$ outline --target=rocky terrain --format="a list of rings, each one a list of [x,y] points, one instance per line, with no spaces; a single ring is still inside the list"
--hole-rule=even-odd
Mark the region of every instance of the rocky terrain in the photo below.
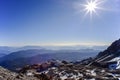
[[[26,65],[25,67],[21,68],[18,69],[18,73],[15,73],[1,67],[0,68],[0,80],[120,80],[120,39],[111,44],[105,51],[99,53],[96,57],[92,57],[79,61],[74,62],[70,62],[58,60],[50,60],[43,63],[36,64],[30,65]]]
[[[119,80],[120,78],[120,70],[115,70],[107,68],[105,68],[94,66],[91,65],[91,66],[81,64],[81,62],[79,63],[75,63],[63,61],[59,62],[61,61],[59,61],[56,63],[60,65],[57,66],[56,64],[53,66],[49,65],[51,64],[47,62],[48,63],[42,64],[37,64],[29,66],[24,67],[20,72],[20,73],[30,75],[28,76],[33,76],[37,74],[37,75],[41,75],[42,74],[46,75],[47,79],[50,80]]]
[[[39,79],[45,80],[47,79],[44,79],[44,76],[43,79],[41,78],[43,77],[39,78],[38,78],[34,76],[28,76],[23,74],[17,73],[12,72],[8,70],[1,67],[0,68],[0,80],[41,80]],[[40,76],[42,76],[41,74]]]
[[[23,68],[18,72],[20,73],[15,73],[1,67],[0,68],[0,80],[120,80],[120,70],[116,70],[105,68],[93,66],[84,65],[80,63],[75,63],[63,61],[57,61],[55,62],[54,60],[55,64],[52,63],[54,62],[48,62],[41,64],[28,65]]]
[[[38,74],[34,73],[32,76],[30,73],[26,74],[18,73],[12,72],[8,70],[1,67],[0,68],[0,80],[49,80],[47,76],[44,74]]]
[[[42,74],[46,75],[49,80],[120,80],[120,56],[119,58],[120,54],[120,40],[117,40],[111,44],[105,51],[99,53],[96,57],[92,58],[88,58],[81,61],[75,62],[71,62],[61,61],[55,60],[47,62],[42,64],[38,64],[27,66],[20,70],[21,73],[24,74],[29,74],[33,75],[36,74],[40,74],[38,75]]]

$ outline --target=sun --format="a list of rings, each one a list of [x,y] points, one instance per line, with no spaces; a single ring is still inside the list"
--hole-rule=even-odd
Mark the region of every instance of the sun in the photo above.
[[[90,0],[85,3],[87,4],[84,4],[84,9],[86,12],[86,14],[89,14],[92,18],[92,16],[94,13],[97,14],[97,10],[99,9],[99,2],[96,0]]]
[[[84,4],[80,4],[83,6],[83,11],[85,11],[85,15],[90,15],[91,19],[94,14],[98,15],[98,10],[104,9],[101,7],[101,5],[103,2],[103,0],[87,0]]]
[[[96,11],[97,5],[98,4],[94,1],[95,2],[92,1],[90,2],[89,2],[85,5],[85,9],[89,12],[91,13]]]
[[[77,2],[74,4],[75,9],[76,9],[78,14],[82,15],[84,16],[82,16],[84,20],[86,16],[87,17],[91,19],[89,20],[91,20],[97,17],[101,18],[100,14],[102,11],[106,11],[110,10],[105,7],[106,0],[82,0],[84,1],[81,0]]]

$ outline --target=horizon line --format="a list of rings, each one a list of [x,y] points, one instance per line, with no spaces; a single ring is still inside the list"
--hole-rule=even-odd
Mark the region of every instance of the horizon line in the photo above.
[[[0,45],[2,46],[6,46],[11,47],[9,46],[14,47],[18,47],[31,46],[42,46],[40,47],[45,46],[52,46],[50,47],[55,46],[53,47],[57,46],[56,47],[69,46],[89,46],[87,47],[96,46],[107,46],[111,44],[109,43],[98,43],[88,42],[84,43],[76,42],[71,43],[66,42],[62,43],[45,43],[31,44],[20,44],[6,45]]]

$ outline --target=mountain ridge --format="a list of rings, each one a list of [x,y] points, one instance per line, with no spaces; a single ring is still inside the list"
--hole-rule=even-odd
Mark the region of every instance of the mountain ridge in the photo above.
[[[108,58],[110,58],[111,59],[115,57],[120,56],[120,39],[117,40],[113,42],[112,44],[105,50],[103,52],[101,52],[96,56],[96,59],[100,59],[99,61],[101,60],[101,62],[109,59]],[[106,59],[103,59],[103,58],[106,58]],[[108,58],[106,58],[107,56]],[[103,60],[101,60],[101,59],[103,59]],[[100,59],[100,58],[102,58]],[[108,57],[109,56],[109,57]]]

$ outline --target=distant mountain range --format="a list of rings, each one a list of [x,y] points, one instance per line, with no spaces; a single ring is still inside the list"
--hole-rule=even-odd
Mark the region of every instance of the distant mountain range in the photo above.
[[[41,63],[51,59],[63,60],[70,61],[75,61],[79,60],[79,61],[86,58],[95,56],[96,55],[102,50],[106,48],[106,46],[95,46],[91,47],[83,46],[43,46],[45,47],[37,46],[32,46],[16,47],[0,46],[0,66],[2,66],[11,70],[15,70],[16,68],[23,67],[23,66],[37,63]]]
[[[55,50],[39,49],[31,49],[27,50],[23,50],[15,52],[13,52],[5,56],[0,58],[0,66],[2,66],[6,68],[11,70],[15,70],[17,68],[22,67],[26,65],[30,65],[32,64],[45,62],[45,61],[53,59],[60,60],[72,61],[81,60],[86,58],[95,56],[100,51],[98,50],[89,49],[73,50]]]
[[[30,46],[16,47],[2,46],[0,46],[0,54],[8,54],[14,52],[15,52],[23,50],[36,49],[43,49],[56,50],[74,50],[85,49],[89,49],[100,50],[101,51],[107,48],[107,46],[93,46],[91,47],[79,45],[80,46]]]
[[[0,58],[6,56],[8,54],[2,53],[0,53]]]
[[[0,55],[2,53],[7,54],[18,51],[31,49],[44,49],[42,47],[38,46],[30,46],[18,47],[14,47],[4,46],[0,46]]]

